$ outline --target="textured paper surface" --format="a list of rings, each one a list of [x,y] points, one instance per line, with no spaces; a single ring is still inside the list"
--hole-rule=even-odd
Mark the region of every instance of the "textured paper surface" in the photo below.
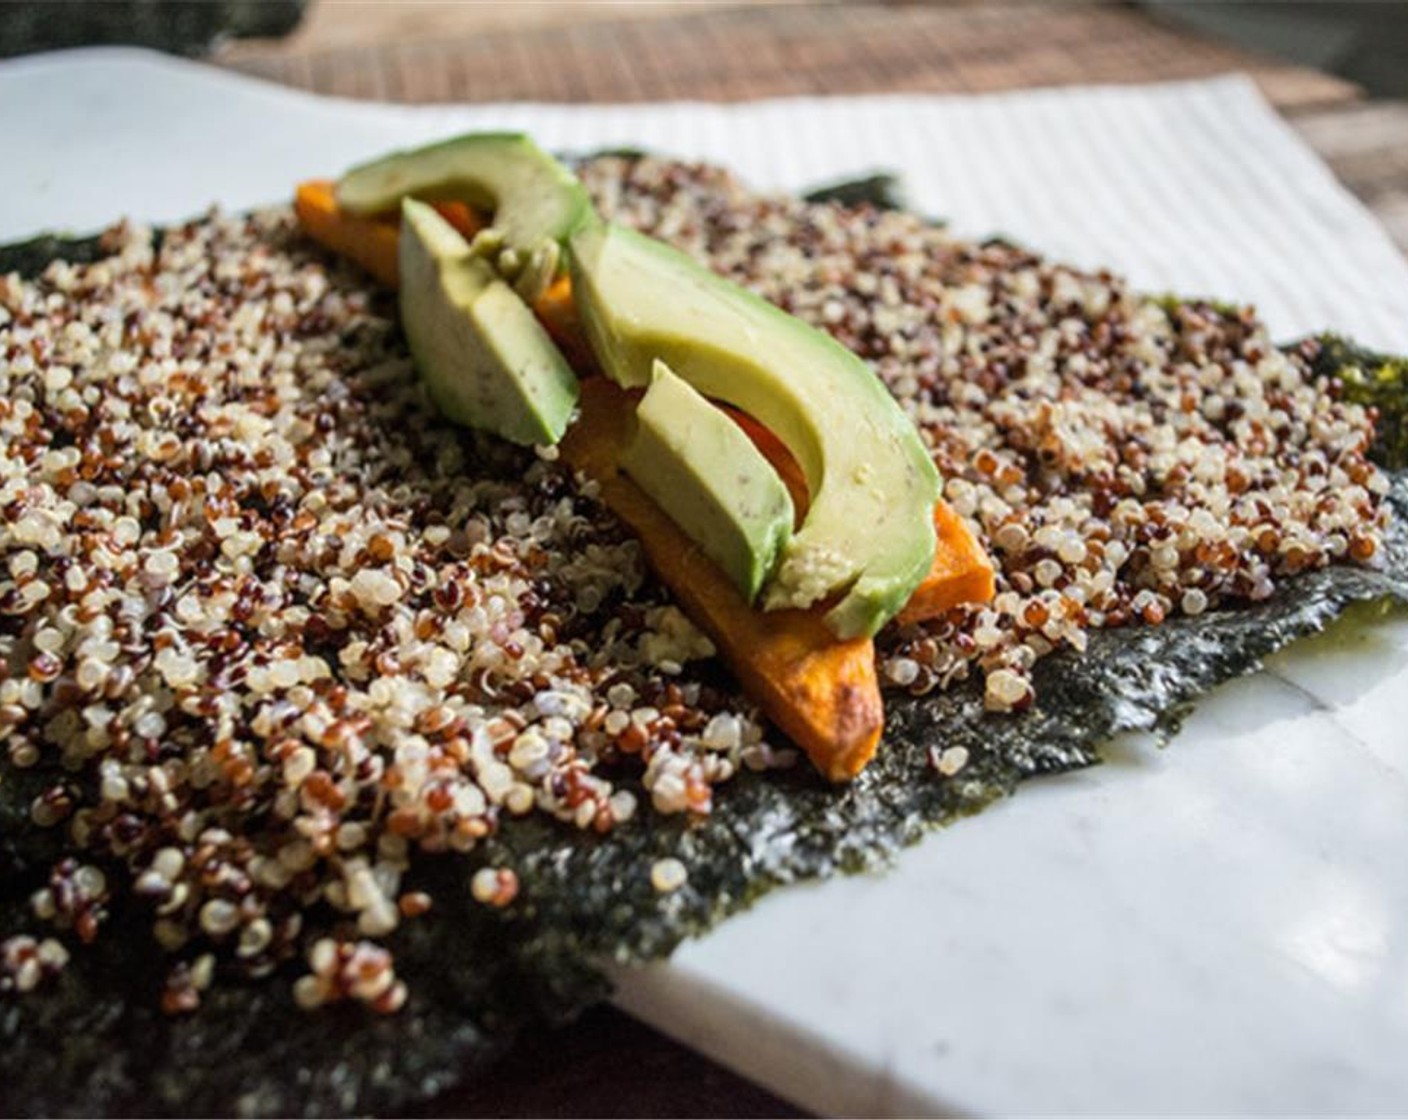
[[[337,173],[369,153],[473,128],[524,129],[557,151],[626,146],[726,163],[755,185],[792,190],[865,170],[888,169],[902,174],[913,205],[970,235],[1005,234],[1080,265],[1120,269],[1142,288],[1255,302],[1280,339],[1331,326],[1383,348],[1408,346],[1408,264],[1366,210],[1341,187],[1244,78],[1139,87],[1076,88],[978,96],[910,96],[788,100],[730,105],[673,104],[610,106],[487,105],[467,107],[358,105],[332,101],[130,51],[96,49],[0,64],[0,151],[7,152],[0,241],[58,226],[82,230],[102,225],[121,209],[148,219],[174,219],[207,201],[242,207],[285,197],[294,178]]]

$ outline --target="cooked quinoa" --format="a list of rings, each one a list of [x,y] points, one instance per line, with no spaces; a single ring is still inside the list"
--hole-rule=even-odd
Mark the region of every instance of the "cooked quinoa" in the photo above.
[[[1277,350],[1252,311],[1136,296],[1118,276],[1069,269],[1014,245],[960,241],[911,214],[810,204],[786,197],[752,195],[723,170],[652,161],[601,160],[584,172],[597,197],[623,220],[687,250],[790,312],[826,330],[869,361],[917,424],[945,480],[945,497],[977,533],[999,565],[998,594],[991,606],[957,611],[940,625],[881,638],[886,679],[919,695],[981,669],[989,709],[999,712],[1031,704],[1030,669],[1036,660],[1063,644],[1083,650],[1089,629],[1161,620],[1270,596],[1278,578],[1337,562],[1372,563],[1381,546],[1387,478],[1366,458],[1373,424],[1363,408],[1334,401],[1298,355]]]
[[[793,765],[797,757],[720,676],[711,647],[643,568],[639,547],[550,449],[525,452],[438,422],[409,363],[386,296],[298,236],[287,210],[234,218],[213,215],[154,238],[126,225],[107,234],[112,257],[88,266],[52,265],[38,281],[0,280],[0,783],[36,782],[33,822],[66,831],[71,852],[33,899],[34,933],[0,943],[0,990],[30,990],[65,964],[63,943],[99,937],[111,898],[132,892],[150,908],[154,936],[173,954],[164,1007],[189,1012],[219,974],[262,976],[295,958],[306,966],[293,991],[303,1007],[351,998],[393,1012],[407,996],[384,938],[434,910],[434,898],[401,885],[415,852],[466,851],[517,816],[548,813],[570,828],[610,831],[641,811],[705,813],[738,769]],[[1032,663],[1104,626],[1143,625],[1269,596],[1280,578],[1331,563],[1375,563],[1385,522],[1386,479],[1366,460],[1372,418],[1312,382],[1302,357],[1275,349],[1252,313],[1138,298],[1117,277],[1069,270],[1012,245],[962,242],[912,216],[751,194],[717,168],[605,157],[583,165],[583,177],[606,213],[678,245],[849,345],[872,364],[917,424],[946,481],[945,494],[1000,564],[996,601],[879,637],[883,679],[916,695],[979,674],[994,713],[1032,705]],[[510,906],[519,891],[513,868],[479,867],[471,895],[486,906]],[[657,891],[677,890],[689,869],[671,858],[651,871]],[[964,769],[967,750],[935,747],[935,781]]]

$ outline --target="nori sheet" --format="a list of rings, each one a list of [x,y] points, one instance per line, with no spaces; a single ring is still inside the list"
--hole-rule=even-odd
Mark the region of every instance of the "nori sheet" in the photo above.
[[[815,203],[836,203],[844,206],[853,207],[868,204],[879,210],[903,210],[906,205],[902,184],[894,174],[883,172],[861,178],[854,178],[812,189],[801,196],[805,201]]]
[[[1389,497],[1393,516],[1380,569],[1335,567],[1297,577],[1261,604],[1143,627],[1096,632],[1085,655],[1057,654],[1037,664],[1038,705],[1020,716],[987,716],[974,683],[922,698],[889,697],[886,746],[858,781],[838,791],[805,767],[762,775],[745,772],[721,791],[710,817],[694,821],[645,814],[605,838],[533,819],[516,821],[468,857],[422,858],[412,876],[437,898],[431,917],[405,925],[389,940],[412,997],[400,1015],[383,1019],[348,1005],[303,1014],[292,1003],[288,978],[252,984],[218,983],[190,1018],[167,1019],[156,1006],[167,964],[138,908],[118,897],[98,943],[77,949],[67,970],[37,994],[0,1001],[0,1112],[25,1114],[300,1115],[400,1112],[486,1070],[520,1031],[566,1018],[609,993],[598,963],[656,958],[775,886],[800,879],[880,867],[927,829],[979,809],[1032,777],[1096,764],[1102,743],[1124,729],[1170,734],[1195,698],[1223,680],[1254,671],[1267,654],[1323,626],[1354,601],[1408,600],[1408,471],[1398,472]],[[57,855],[58,837],[28,824],[31,775],[0,769],[0,937],[31,928],[28,899]],[[1407,363],[1372,355],[1330,337],[1302,342],[1320,374],[1379,409],[1387,457],[1396,463],[1408,410]],[[468,880],[485,863],[515,867],[523,887],[517,901],[502,913],[471,901]],[[0,251],[0,270],[36,271],[50,258],[83,252],[58,241]],[[664,897],[649,886],[650,865],[665,854],[682,857],[691,870],[686,886]],[[940,778],[929,761],[934,746],[967,746],[971,762],[954,778]]]
[[[51,261],[62,260],[74,264],[92,263],[106,256],[101,236],[68,237],[46,233],[26,241],[0,246],[0,275],[16,273],[23,277],[36,275]]]

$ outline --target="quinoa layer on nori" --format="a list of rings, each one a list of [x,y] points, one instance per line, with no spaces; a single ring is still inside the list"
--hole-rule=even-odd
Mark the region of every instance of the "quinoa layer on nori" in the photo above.
[[[194,222],[153,243],[139,231],[113,231],[100,246],[37,245],[25,273],[62,259],[35,281],[0,280],[4,444],[0,692],[0,986],[21,993],[0,1003],[5,1103],[23,1111],[395,1111],[483,1068],[521,1026],[602,996],[595,960],[654,957],[778,882],[883,863],[898,845],[1012,790],[1021,778],[1095,763],[1101,741],[1123,727],[1166,727],[1190,699],[1357,600],[1405,596],[1404,487],[1369,462],[1370,416],[1337,394],[1381,409],[1379,432],[1396,440],[1401,367],[1328,343],[1277,350],[1249,312],[1134,297],[1117,278],[1063,269],[1013,245],[960,243],[914,217],[865,205],[755,196],[711,168],[616,156],[582,169],[602,208],[691,252],[840,338],[870,360],[922,429],[947,480],[946,497],[979,530],[1003,569],[996,603],[880,638],[891,729],[876,764],[844,791],[823,785],[734,692],[697,634],[642,568],[634,542],[560,465],[446,428],[427,408],[382,297],[298,238],[284,213]]]

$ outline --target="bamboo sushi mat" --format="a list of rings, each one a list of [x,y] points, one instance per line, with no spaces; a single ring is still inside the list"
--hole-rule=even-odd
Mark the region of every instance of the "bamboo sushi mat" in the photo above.
[[[1083,3],[801,4],[731,6],[683,4],[521,6],[513,19],[504,13],[508,5],[330,3],[324,0],[292,38],[277,44],[233,44],[221,57],[227,66],[270,80],[330,95],[401,102],[502,101],[610,102],[687,99],[734,100],[793,95],[882,92],[979,92],[1035,86],[1196,78],[1237,70],[1252,74],[1272,104],[1289,111],[1353,99],[1356,87],[1329,75],[1264,58],[1175,29],[1127,6]]]
[[[1236,71],[1248,74],[1346,185],[1367,204],[1402,248],[1408,249],[1408,103],[1364,100],[1358,87],[1340,78],[1244,51],[1177,28],[1129,4],[979,0],[921,3],[731,2],[727,0],[313,0],[301,27],[285,40],[228,42],[214,61],[253,76],[328,95],[394,102],[741,100],[769,97],[897,92],[965,93],[1075,84],[1149,82],[1206,77]]]

